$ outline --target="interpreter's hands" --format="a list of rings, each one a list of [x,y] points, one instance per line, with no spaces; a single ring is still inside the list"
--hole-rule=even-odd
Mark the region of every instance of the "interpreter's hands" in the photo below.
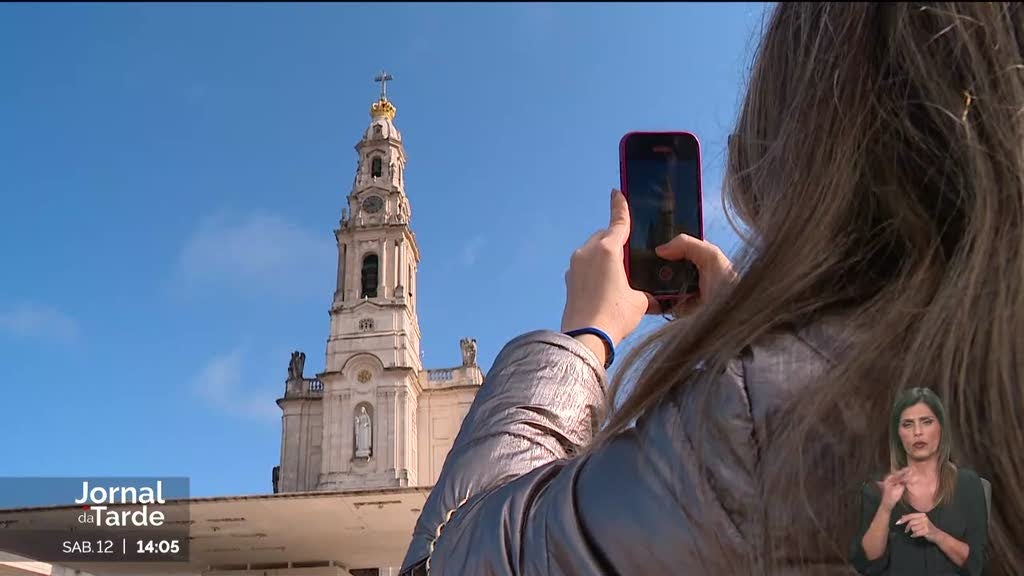
[[[931,522],[926,513],[917,512],[904,515],[896,522],[896,525],[906,525],[905,532],[910,533],[912,537],[917,538],[922,537],[930,542],[934,542],[940,532]]]
[[[630,287],[623,263],[625,246],[630,232],[630,214],[625,198],[619,190],[613,190],[611,198],[611,214],[608,228],[597,232],[589,238],[587,242],[573,253],[565,278],[567,294],[561,327],[563,332],[585,327],[596,327],[607,333],[614,344],[618,344],[637,327],[645,314],[656,310],[658,305],[650,295]]]
[[[886,476],[882,482],[876,482],[881,492],[881,502],[888,510],[892,510],[902,497],[904,493],[910,472],[910,468],[903,468]]]
[[[655,251],[658,256],[666,260],[675,261],[688,260],[697,267],[699,274],[699,293],[697,298],[683,303],[679,308],[680,313],[686,314],[713,298],[721,288],[735,280],[737,276],[728,257],[714,244],[685,234],[681,234],[664,244],[656,247]]]

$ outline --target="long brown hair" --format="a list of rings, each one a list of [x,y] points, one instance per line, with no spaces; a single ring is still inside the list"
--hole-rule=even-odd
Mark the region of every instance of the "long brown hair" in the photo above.
[[[957,467],[951,462],[952,442],[952,434],[944,406],[940,399],[932,390],[922,387],[914,387],[902,391],[895,399],[890,415],[889,435],[890,471],[894,472],[907,466],[909,458],[906,449],[900,436],[900,428],[905,410],[918,404],[923,404],[929,408],[934,415],[940,428],[940,440],[936,462],[938,483],[933,504],[938,505],[950,501],[956,486]]]
[[[609,388],[613,401],[628,389],[592,445],[598,448],[681,386],[698,386],[704,375],[720,373],[749,346],[781,332],[839,317],[851,335],[843,353],[818,380],[806,383],[772,421],[757,468],[767,498],[786,502],[801,513],[766,517],[765,558],[752,560],[767,565],[842,561],[856,512],[856,487],[870,475],[887,467],[887,429],[877,425],[899,391],[927,381],[950,406],[949,418],[962,461],[989,479],[998,502],[990,525],[994,573],[1007,573],[1024,562],[1024,470],[1015,462],[1024,445],[1024,184],[1024,19],[1017,3],[778,3],[763,34],[730,148],[723,197],[729,213],[739,215],[746,243],[734,262],[740,279],[692,317],[668,323],[631,350]],[[705,412],[706,427],[714,423],[715,413]]]

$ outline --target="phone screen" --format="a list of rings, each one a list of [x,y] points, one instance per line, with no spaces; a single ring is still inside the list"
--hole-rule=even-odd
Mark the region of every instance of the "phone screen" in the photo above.
[[[683,233],[702,239],[702,227],[699,152],[697,140],[690,134],[637,134],[628,136],[624,145],[623,182],[630,210],[632,226],[629,241],[629,274],[632,287],[652,294],[667,296],[696,292],[698,279],[696,267],[690,262],[674,262],[661,259],[655,254],[654,248]]]

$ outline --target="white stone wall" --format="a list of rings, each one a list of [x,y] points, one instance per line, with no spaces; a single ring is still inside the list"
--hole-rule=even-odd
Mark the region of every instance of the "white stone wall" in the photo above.
[[[483,375],[476,366],[437,370],[429,370],[421,373],[421,381],[424,389],[419,399],[417,418],[418,478],[421,485],[433,485],[437,480],[442,466],[483,379]]]
[[[280,399],[279,404],[283,410],[281,459],[279,475],[279,492],[287,492],[316,490],[319,482],[323,435],[323,403],[317,398]]]

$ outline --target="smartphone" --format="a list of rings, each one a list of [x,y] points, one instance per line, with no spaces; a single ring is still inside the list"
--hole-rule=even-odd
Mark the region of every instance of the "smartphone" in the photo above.
[[[702,204],[700,145],[695,135],[687,132],[630,132],[620,140],[620,185],[630,209],[631,229],[625,250],[624,263],[631,287],[650,294],[661,303],[663,312],[698,293],[699,274],[692,262],[664,260],[656,255],[655,248],[680,234],[686,234],[704,240]]]

